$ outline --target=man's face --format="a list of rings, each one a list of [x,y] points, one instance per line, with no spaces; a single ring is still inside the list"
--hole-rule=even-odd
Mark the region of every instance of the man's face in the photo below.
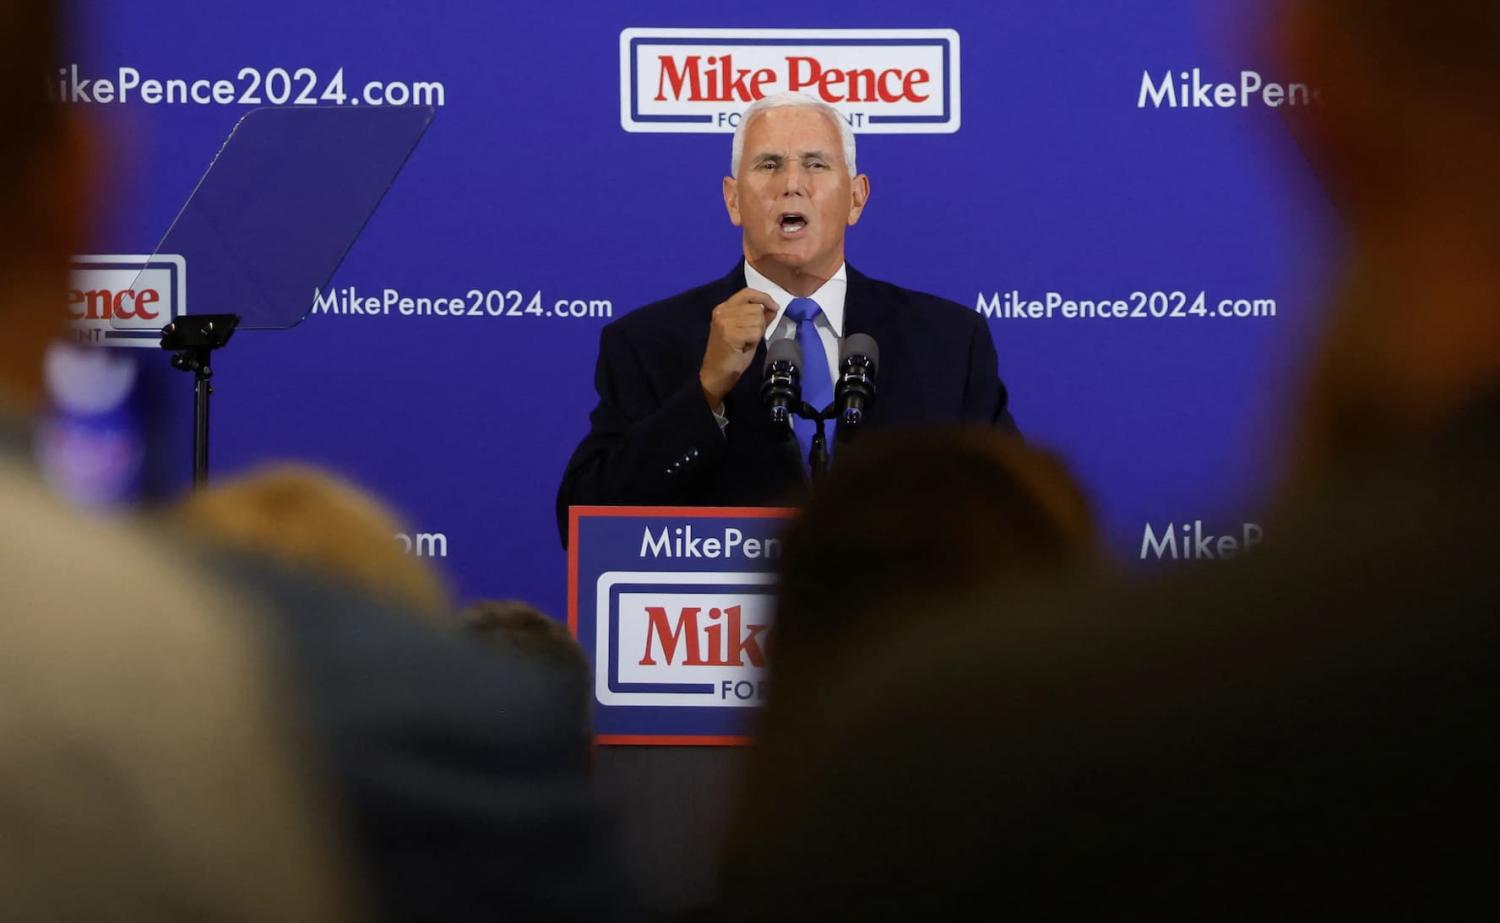
[[[868,179],[863,175],[851,178],[844,162],[839,132],[824,113],[813,108],[789,107],[765,110],[746,128],[738,177],[724,179],[724,198],[732,223],[743,229],[745,255],[763,271],[775,266],[823,279],[830,277],[843,261],[845,228],[857,222],[868,196]]]

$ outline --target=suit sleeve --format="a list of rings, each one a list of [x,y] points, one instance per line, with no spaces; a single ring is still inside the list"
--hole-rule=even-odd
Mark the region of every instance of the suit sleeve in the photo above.
[[[573,505],[655,505],[679,502],[694,479],[721,460],[726,451],[726,440],[703,396],[697,377],[693,374],[662,399],[655,392],[640,353],[621,330],[613,325],[603,328],[595,377],[598,402],[590,416],[591,429],[570,458],[558,491],[556,509],[561,540],[567,545],[568,508]]]
[[[975,322],[970,342],[968,374],[964,392],[963,419],[995,426],[1004,432],[1019,433],[1008,407],[1008,390],[998,374],[998,359],[988,325],[975,314]]]

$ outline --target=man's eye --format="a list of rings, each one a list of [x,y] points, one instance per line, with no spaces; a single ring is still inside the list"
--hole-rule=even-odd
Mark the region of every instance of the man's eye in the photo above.
[[[773,172],[779,165],[773,161],[761,161],[756,168],[762,172]]]
[[[826,163],[818,160],[812,160],[805,163],[806,168],[812,170],[817,170],[826,169]]]

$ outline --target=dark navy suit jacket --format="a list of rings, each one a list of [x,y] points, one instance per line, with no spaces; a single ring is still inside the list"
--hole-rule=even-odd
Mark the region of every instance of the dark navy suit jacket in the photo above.
[[[805,488],[796,442],[780,438],[765,412],[759,394],[766,347],[762,342],[755,360],[725,400],[728,427],[722,434],[703,397],[698,378],[714,308],[746,285],[743,262],[724,278],[633,311],[603,328],[596,374],[599,402],[590,416],[591,430],[576,449],[563,476],[556,503],[560,531],[567,542],[567,510],[570,505],[659,505],[764,506],[795,500]],[[875,280],[849,266],[843,336],[864,332],[874,338],[880,349],[876,398],[867,416],[867,426],[975,423],[1013,428],[991,335],[982,317],[956,303]]]

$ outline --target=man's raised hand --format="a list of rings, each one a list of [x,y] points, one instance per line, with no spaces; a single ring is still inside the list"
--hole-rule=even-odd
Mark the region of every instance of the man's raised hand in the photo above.
[[[713,310],[707,346],[699,375],[700,385],[711,409],[719,407],[751,363],[770,323],[780,308],[767,293],[745,287]]]

